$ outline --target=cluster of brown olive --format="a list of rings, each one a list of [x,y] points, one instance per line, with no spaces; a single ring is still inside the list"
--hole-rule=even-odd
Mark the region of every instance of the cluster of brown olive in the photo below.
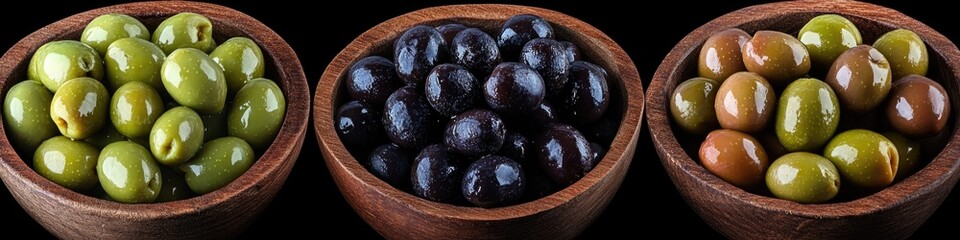
[[[916,33],[903,29],[890,31],[876,40],[873,45],[862,45],[862,38],[856,26],[846,18],[832,13],[812,18],[795,36],[775,31],[756,31],[753,36],[739,29],[728,29],[712,35],[702,46],[698,63],[698,77],[682,82],[676,87],[670,100],[671,113],[676,126],[690,134],[706,136],[699,149],[700,162],[706,169],[727,182],[750,191],[770,193],[779,198],[805,203],[827,202],[838,194],[841,184],[854,195],[875,192],[911,174],[920,166],[920,142],[936,136],[944,130],[950,113],[949,96],[940,84],[926,77],[929,61],[925,44]],[[887,130],[881,134],[864,128]],[[810,77],[824,73],[823,80]],[[841,127],[841,117],[850,125]],[[878,118],[881,123],[868,124]],[[845,131],[835,134],[839,128]]]

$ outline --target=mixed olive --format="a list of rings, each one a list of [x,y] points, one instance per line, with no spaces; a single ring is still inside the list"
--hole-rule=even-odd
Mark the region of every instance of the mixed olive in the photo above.
[[[825,14],[811,18],[795,36],[779,31],[759,30],[752,34],[735,28],[717,32],[705,41],[700,52],[696,76],[678,84],[670,97],[670,113],[677,130],[701,140],[698,155],[701,165],[722,180],[748,191],[803,203],[817,203],[848,200],[874,193],[912,174],[923,166],[927,148],[935,152],[942,144],[929,144],[947,128],[951,107],[948,93],[940,83],[926,76],[930,62],[925,44],[917,34],[905,29],[896,29],[880,36],[872,46],[863,44],[864,40],[855,24],[841,15]]]
[[[360,59],[351,66],[345,80],[345,89],[349,99],[342,102],[333,120],[340,139],[355,158],[375,176],[398,189],[409,191],[421,198],[444,203],[473,205],[486,208],[503,206],[540,198],[578,181],[597,165],[618,129],[617,110],[607,111],[613,100],[606,70],[585,60],[577,46],[570,42],[559,40],[549,22],[536,15],[516,15],[505,21],[498,32],[492,34],[482,29],[455,23],[435,27],[420,25],[409,28],[393,43],[393,59],[375,55]]]
[[[278,134],[286,111],[285,97],[276,83],[264,78],[264,57],[257,43],[246,37],[231,38],[218,45],[213,38],[214,26],[205,16],[192,13],[176,14],[163,21],[152,34],[138,19],[123,14],[113,13],[100,16],[88,23],[79,40],[62,40],[45,43],[33,55],[27,67],[28,79],[11,86],[4,99],[3,114],[9,139],[22,158],[29,161],[38,174],[57,184],[74,191],[122,203],[147,203],[179,200],[221,189],[247,171]]]

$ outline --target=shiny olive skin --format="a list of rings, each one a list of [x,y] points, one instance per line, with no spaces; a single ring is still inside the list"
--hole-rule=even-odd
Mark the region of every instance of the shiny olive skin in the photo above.
[[[166,166],[159,166],[161,173],[162,182],[160,190],[154,202],[167,202],[186,199],[190,198],[196,195],[189,187],[185,179],[185,174]]]
[[[561,100],[557,104],[560,116],[571,124],[578,125],[585,125],[594,122],[604,115],[609,105],[610,100],[610,96],[608,84],[605,72],[601,67],[591,63],[582,61],[575,61],[570,65],[568,82],[564,87],[556,96]]]
[[[568,79],[568,75],[573,67],[569,58],[566,50],[560,42],[547,38],[538,38],[529,41],[522,47],[520,55],[520,62],[529,66],[536,71],[541,77],[546,87],[546,96],[552,96],[558,94],[567,83]]]
[[[123,135],[117,131],[115,127],[111,124],[105,124],[103,128],[99,132],[94,135],[82,140],[92,144],[102,149],[104,147],[112,143],[120,141],[127,141],[128,139]],[[145,138],[139,138],[136,140],[147,139]],[[144,146],[148,146],[148,144],[141,144]]]
[[[22,153],[32,153],[44,141],[59,134],[58,128],[50,116],[50,107],[53,96],[42,83],[35,81],[27,80],[18,83],[9,88],[5,96],[3,108],[3,118],[7,135],[13,145]]]
[[[228,96],[232,96],[249,81],[255,79],[264,77],[265,62],[261,50],[257,44],[249,38],[243,37],[233,37],[220,44],[209,55],[211,59],[222,67],[227,86]]]
[[[33,156],[33,168],[38,174],[51,181],[66,188],[76,191],[84,191],[96,187],[98,182],[97,175],[97,158],[100,154],[99,149],[91,144],[77,140],[72,140],[63,136],[55,136],[41,143],[36,150]]]
[[[383,112],[382,121],[386,134],[391,141],[401,147],[408,148],[417,148],[425,146],[433,142],[438,134],[440,127],[437,123],[438,116],[435,115],[429,104],[423,96],[412,86],[408,86],[399,89],[392,94],[386,101]]]
[[[105,79],[111,90],[115,90],[129,82],[140,82],[147,83],[157,91],[165,91],[161,78],[160,70],[166,56],[161,49],[149,41],[137,38],[124,38],[111,43],[106,49],[104,60],[106,75]]]
[[[547,127],[534,144],[534,149],[539,165],[544,171],[554,182],[560,186],[567,186],[572,184],[584,176],[593,168],[594,154],[591,149],[587,140],[578,130],[568,125],[562,124],[556,124]]]
[[[131,138],[140,138],[148,135],[155,121],[165,110],[160,95],[153,88],[146,84],[141,82],[130,82],[120,87],[113,95],[110,104],[110,119],[116,130],[125,136]]]
[[[258,78],[247,82],[237,93],[228,112],[226,125],[229,135],[243,139],[258,151],[267,149],[273,142],[282,126],[285,115],[286,103],[283,93],[276,83],[268,79]]]
[[[716,117],[721,127],[738,131],[750,133],[759,131],[765,128],[770,120],[773,116],[773,110],[776,103],[776,99],[773,87],[762,77],[756,73],[748,72],[739,72],[730,76],[727,80],[722,83],[717,91],[715,103]]]
[[[504,136],[504,142],[496,154],[515,160],[523,164],[527,163],[533,153],[532,144],[530,140],[525,136],[517,132],[512,131],[508,131]]]
[[[801,78],[789,84],[780,97],[775,124],[777,137],[782,145],[791,152],[802,151],[813,152],[818,150],[833,137],[834,133],[838,126],[841,112],[836,95],[829,85],[817,79],[809,78]]]
[[[452,43],[455,36],[461,31],[469,28],[463,24],[455,23],[451,23],[438,26],[437,25],[436,30],[443,36],[444,42],[448,43]]]
[[[896,146],[899,158],[897,170],[895,178],[897,180],[905,179],[918,170],[921,165],[921,142],[907,138],[900,134],[894,131],[883,132],[882,135],[889,140]]]
[[[164,53],[169,54],[178,49],[185,48],[191,48],[198,49],[206,53],[210,52],[217,46],[212,36],[213,32],[213,26],[210,20],[204,16],[196,13],[184,12],[172,16],[161,22],[152,35],[152,42],[162,49]]]
[[[752,38],[743,45],[742,50],[742,57],[747,70],[758,74],[775,85],[782,86],[789,84],[792,81],[807,74],[811,67],[810,55],[803,43],[792,36],[779,31],[757,31]]]
[[[393,62],[383,57],[377,56],[370,56],[359,60],[350,67],[346,81],[346,86],[347,92],[353,100],[357,100],[377,106],[382,106],[388,97],[397,89],[404,85],[403,81],[399,79]]]
[[[574,43],[567,41],[559,41],[565,52],[569,61],[571,62],[579,60],[583,59],[582,58],[582,54],[579,50],[579,49]]]
[[[227,95],[227,87],[222,68],[205,53],[193,48],[181,48],[170,53],[161,65],[161,79],[166,90],[173,99],[181,105],[189,107],[200,113],[208,114],[221,111],[224,107]]]
[[[877,190],[890,185],[893,181],[898,170],[899,162],[898,150],[894,144],[883,136],[870,130],[854,129],[837,134],[826,146],[823,155],[836,166],[845,182],[864,189]]]
[[[836,92],[842,106],[846,109],[858,112],[864,112],[872,110],[883,102],[891,88],[892,76],[890,64],[880,52],[868,45],[860,45],[846,51],[837,58],[830,69],[825,80]]]
[[[451,62],[462,66],[470,70],[474,75],[482,78],[488,75],[501,61],[500,51],[495,40],[485,32],[477,28],[470,28],[458,32],[449,44]]]
[[[862,38],[860,33],[856,26],[850,21],[842,16],[834,14],[824,14],[813,18],[802,27],[798,34],[798,38],[806,47],[808,51],[813,65],[821,69],[828,69],[840,55],[845,51],[862,43]]]
[[[510,115],[518,115],[528,113],[537,108],[545,98],[546,91],[543,79],[536,71],[526,65],[514,62],[504,62],[497,66],[483,85],[483,95],[488,105],[493,110]]]
[[[762,184],[764,177],[764,173],[769,165],[769,161],[766,152],[760,142],[748,134],[733,130],[719,129],[709,133],[701,145],[699,151],[699,156],[701,165],[716,176],[738,187],[746,189],[752,189]]]
[[[124,203],[151,203],[155,201],[161,190],[163,179],[160,168],[149,152],[142,145],[127,141],[121,141],[105,146],[100,155],[96,167],[100,184],[112,200]]]
[[[874,42],[873,47],[883,54],[889,62],[893,73],[893,79],[899,79],[905,76],[913,74],[924,76],[928,70],[929,58],[926,45],[920,37],[915,33],[909,30],[903,29],[897,29],[884,34]]]
[[[468,166],[465,171],[462,182],[462,194],[468,202],[481,207],[488,208],[506,205],[519,201],[523,195],[526,187],[526,178],[521,164],[509,158],[495,155],[488,155],[477,160]]]
[[[468,164],[465,158],[457,154],[452,150],[441,144],[434,144],[426,147],[414,158],[410,175],[410,179],[412,183],[413,193],[418,196],[433,201],[447,203],[454,203],[462,200],[463,196],[461,192],[461,187],[463,175]]]
[[[885,112],[888,121],[893,128],[902,134],[909,137],[926,137],[933,136],[945,129],[951,112],[950,97],[944,88],[937,82],[925,77],[917,75],[909,75],[895,82],[887,99]]]
[[[180,165],[180,169],[186,173],[185,180],[190,189],[195,193],[202,194],[212,192],[225,186],[241,176],[251,167],[256,160],[253,149],[247,142],[240,138],[230,136],[216,139],[203,144],[199,151],[188,161]]]
[[[822,203],[828,201],[837,195],[841,184],[840,175],[837,168],[827,159],[819,155],[806,152],[795,152],[782,156],[773,162],[766,174],[766,183],[768,188],[775,197],[801,203]]]
[[[149,139],[150,150],[157,162],[169,166],[175,166],[187,161],[197,153],[203,143],[204,135],[204,129],[202,121],[199,115],[193,110],[187,107],[180,106],[168,110],[157,119],[150,132]]]
[[[674,121],[680,128],[688,133],[695,134],[704,134],[715,129],[719,126],[716,115],[715,105],[714,105],[719,84],[715,81],[707,78],[697,77],[685,81],[679,84],[674,90],[670,100],[670,107],[671,115]]]
[[[107,118],[109,107],[110,97],[105,87],[98,81],[94,79],[85,77],[65,81],[60,87],[60,90],[55,93],[51,101],[50,110],[50,117],[56,125],[62,135],[75,139],[83,139],[91,136],[97,133],[108,122]]]
[[[406,30],[394,43],[393,54],[396,71],[400,77],[407,85],[418,86],[422,86],[428,72],[437,65],[446,60],[448,51],[447,43],[443,40],[443,36],[435,29],[431,27],[422,25],[417,25]]]
[[[483,156],[497,152],[503,144],[506,132],[506,128],[504,122],[499,115],[490,110],[482,109],[472,109],[455,116],[446,126],[444,137],[444,142],[447,146],[461,154],[468,156]]]
[[[381,114],[379,110],[366,103],[358,101],[350,101],[340,107],[335,117],[335,128],[339,137],[346,147],[365,150],[374,148],[385,141],[386,137],[382,123]]]
[[[497,39],[497,43],[501,50],[501,54],[504,61],[517,61],[522,47],[529,41],[538,38],[553,38],[555,34],[551,24],[539,16],[528,14],[520,14],[513,16],[506,21],[498,32]]]
[[[372,174],[396,188],[403,190],[409,189],[410,185],[411,161],[412,163],[411,155],[407,153],[404,149],[392,143],[388,143],[375,148],[370,154],[366,162],[362,163]]]
[[[86,44],[94,49],[102,55],[107,53],[108,46],[117,40],[125,38],[136,38],[150,41],[150,32],[140,21],[128,15],[119,13],[107,13],[99,16],[90,21],[86,26],[81,34],[80,41]]]
[[[228,135],[227,124],[226,125],[228,111],[224,110],[216,113],[210,114],[200,114],[201,119],[204,126],[204,142],[206,142],[218,138],[223,137]]]
[[[47,43],[38,48],[32,57],[28,67],[28,72],[33,71],[35,76],[28,76],[33,80],[37,80],[43,83],[50,91],[55,93],[62,84],[67,81],[75,78],[84,77],[88,77],[99,80],[104,78],[104,67],[99,54],[92,48],[78,41],[72,40],[61,40]]]
[[[721,83],[732,74],[746,70],[743,59],[741,48],[751,37],[747,32],[737,28],[731,28],[716,33],[712,35],[705,41],[703,46],[700,51],[698,61],[698,73],[700,77],[711,79]]]
[[[480,82],[465,68],[459,65],[446,63],[438,65],[431,70],[426,79],[424,90],[425,95],[428,102],[437,112],[444,116],[454,116],[474,106],[475,101],[479,95],[479,90]]]

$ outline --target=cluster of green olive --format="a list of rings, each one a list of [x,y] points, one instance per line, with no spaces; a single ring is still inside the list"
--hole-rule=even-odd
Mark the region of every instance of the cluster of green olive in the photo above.
[[[794,36],[779,31],[758,31],[752,36],[740,29],[728,29],[712,35],[703,45],[698,62],[698,77],[682,82],[676,87],[670,100],[671,113],[676,126],[687,133],[699,136],[707,134],[699,149],[700,162],[709,171],[725,181],[749,191],[770,193],[776,197],[803,203],[816,203],[830,201],[839,193],[841,183],[855,195],[875,192],[913,173],[920,164],[920,142],[937,135],[945,128],[950,112],[949,97],[940,83],[925,77],[929,61],[925,44],[916,33],[903,29],[893,30],[876,39],[873,45],[862,45],[862,38],[856,26],[843,16],[827,14],[814,17]],[[873,127],[884,134],[865,129],[871,124],[853,123],[837,132],[841,122],[841,111],[848,122],[876,119],[882,122]],[[824,80],[810,77],[824,73]]]
[[[48,42],[37,49],[27,67],[27,80],[17,83],[8,90],[2,109],[8,136],[23,159],[31,159],[34,170],[50,181],[75,191],[123,203],[145,203],[178,200],[213,191],[227,185],[251,167],[258,152],[264,151],[273,141],[281,126],[285,111],[285,98],[276,83],[264,78],[265,62],[259,46],[249,38],[241,37],[230,38],[218,46],[213,37],[213,23],[203,15],[181,12],[162,21],[152,34],[139,20],[125,14],[106,14],[93,19],[82,32],[80,41],[66,40]]]

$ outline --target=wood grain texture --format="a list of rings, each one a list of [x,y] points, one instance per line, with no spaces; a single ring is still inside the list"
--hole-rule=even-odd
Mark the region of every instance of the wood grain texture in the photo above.
[[[750,33],[764,29],[778,30],[794,35],[810,19],[823,13],[838,13],[852,20],[862,33],[864,43],[869,44],[888,31],[898,28],[910,29],[918,34],[927,43],[931,60],[928,76],[944,85],[951,96],[952,105],[957,107],[960,96],[960,52],[954,44],[945,37],[922,23],[894,10],[872,4],[848,1],[798,1],[758,5],[731,12],[701,26],[682,39],[666,57],[655,73],[647,95],[648,110],[647,115],[651,134],[662,163],[675,185],[691,207],[712,227],[728,237],[736,239],[852,238],[857,239],[896,239],[908,237],[935,211],[957,182],[960,163],[960,138],[956,135],[958,127],[952,122],[942,143],[946,145],[926,167],[908,178],[872,195],[847,201],[823,204],[801,204],[747,192],[725,182],[705,170],[688,152],[695,152],[697,145],[683,145],[697,139],[675,131],[669,119],[669,96],[678,83],[694,76],[700,47],[709,36],[727,28],[738,27]],[[951,122],[960,117],[960,111],[953,109]]]
[[[590,25],[567,15],[549,10],[524,6],[480,4],[435,7],[419,10],[385,21],[360,35],[335,57],[325,70],[318,85],[314,101],[314,123],[317,137],[327,165],[337,185],[346,199],[361,217],[382,235],[392,239],[469,239],[526,238],[563,239],[574,237],[596,218],[616,193],[629,167],[635,148],[643,110],[643,91],[637,70],[629,56],[611,39]],[[549,21],[558,34],[557,38],[571,41],[578,45],[588,60],[604,67],[608,71],[611,93],[621,96],[622,102],[610,105],[623,112],[619,130],[609,152],[593,170],[578,182],[550,196],[534,201],[506,207],[489,209],[449,205],[428,201],[392,187],[372,175],[347,151],[334,130],[334,113],[345,96],[341,86],[350,65],[361,58],[375,54],[390,57],[393,40],[409,27],[419,24],[434,26],[452,22],[478,27],[489,33],[497,33],[500,25],[513,15],[526,13],[539,15]]]
[[[123,204],[102,200],[73,192],[47,180],[33,171],[13,149],[1,125],[0,128],[0,154],[0,177],[20,205],[37,221],[56,236],[67,239],[190,239],[230,238],[237,236],[262,212],[283,185],[299,154],[306,132],[309,110],[309,91],[302,67],[296,54],[281,37],[256,19],[235,10],[214,4],[173,1],[122,4],[88,11],[71,16],[42,28],[19,41],[0,58],[0,88],[4,93],[14,84],[26,78],[25,69],[32,54],[40,45],[54,40],[77,39],[88,22],[99,15],[107,13],[124,13],[140,19],[151,31],[165,18],[181,12],[195,12],[206,16],[213,22],[215,39],[220,43],[232,36],[246,36],[254,40],[261,48],[267,63],[266,76],[279,84],[287,99],[287,109],[283,125],[274,143],[246,173],[220,190],[186,200],[153,204]]]

